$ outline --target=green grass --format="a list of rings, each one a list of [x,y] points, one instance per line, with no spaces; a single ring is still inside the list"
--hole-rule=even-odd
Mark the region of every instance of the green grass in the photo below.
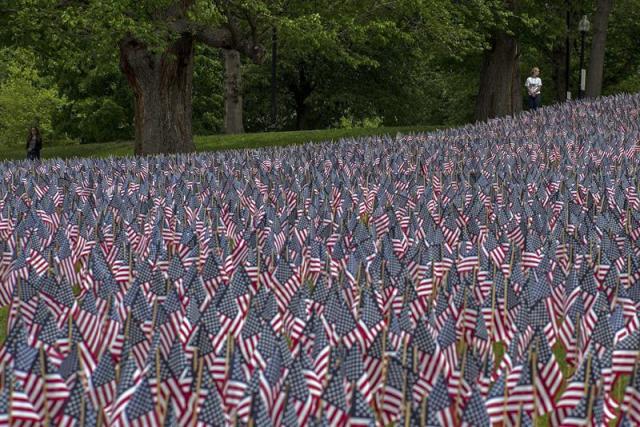
[[[552,347],[552,351],[557,360],[564,378],[569,378],[573,374],[573,370],[569,365],[567,361],[567,356],[566,351],[562,345],[557,341],[556,344]]]
[[[8,320],[9,309],[8,305],[4,307],[0,307],[0,345],[4,344],[4,341],[6,337]]]
[[[494,342],[493,345],[493,349],[495,357],[494,370],[498,369],[501,363],[504,356],[505,350],[506,352],[506,347],[503,342]]]
[[[307,142],[334,141],[343,138],[388,134],[394,136],[398,133],[423,132],[437,129],[437,126],[407,126],[403,127],[396,127],[337,129],[279,132],[254,133],[235,135],[223,135],[195,136],[196,151],[212,151],[228,149],[254,148],[298,144]],[[113,142],[93,144],[87,144],[45,145],[42,151],[42,158],[100,157],[133,155],[133,142],[128,142]],[[20,146],[0,147],[0,160],[9,160],[24,159],[26,155],[24,148]]]

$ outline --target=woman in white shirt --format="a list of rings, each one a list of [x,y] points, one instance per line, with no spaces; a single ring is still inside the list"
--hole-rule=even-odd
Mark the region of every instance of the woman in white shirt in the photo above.
[[[529,107],[531,110],[535,110],[541,106],[541,93],[542,82],[539,76],[540,72],[539,67],[534,67],[531,71],[531,76],[527,78],[525,85],[528,91],[528,97]]]

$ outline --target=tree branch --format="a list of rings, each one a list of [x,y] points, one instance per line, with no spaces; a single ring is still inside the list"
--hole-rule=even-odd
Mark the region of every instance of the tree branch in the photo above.
[[[64,8],[76,5],[87,5],[89,1],[83,0],[60,0],[55,7],[59,9],[64,9]]]
[[[230,49],[234,49],[234,43],[232,34],[228,28],[222,28],[203,27],[194,29],[193,35],[196,40],[207,45],[215,48]]]
[[[231,49],[236,50],[244,54],[250,58],[256,63],[261,63],[264,57],[265,52],[263,47],[258,44],[252,38],[236,37],[228,24],[222,27],[214,27],[202,24],[198,24],[186,19],[179,19],[168,23],[169,29],[178,34],[190,34],[196,41],[218,49]]]

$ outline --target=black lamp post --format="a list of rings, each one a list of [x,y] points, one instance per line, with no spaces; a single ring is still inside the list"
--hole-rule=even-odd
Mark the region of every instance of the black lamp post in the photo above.
[[[579,97],[582,98],[584,97],[586,86],[586,71],[584,67],[584,61],[585,39],[586,35],[590,28],[590,23],[587,16],[583,14],[583,16],[579,23],[579,31],[581,35],[581,40],[580,63],[580,84]]]
[[[566,101],[571,100],[570,81],[570,40],[571,18],[571,0],[566,0],[566,28],[565,51],[565,77]]]
[[[272,130],[276,130],[277,126],[277,33],[275,25],[272,29],[272,58],[271,65],[271,108]]]

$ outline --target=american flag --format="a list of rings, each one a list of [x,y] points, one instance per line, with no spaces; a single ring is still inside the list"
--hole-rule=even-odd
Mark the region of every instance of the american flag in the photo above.
[[[637,368],[640,355],[640,206],[637,180],[640,133],[640,95],[619,95],[552,106],[533,113],[424,134],[374,137],[253,150],[132,158],[84,159],[0,163],[0,305],[7,315],[7,334],[0,349],[0,425],[120,425],[124,426],[315,425],[532,425],[544,419],[553,425],[605,424],[617,419],[622,426],[640,424],[640,392]]]

